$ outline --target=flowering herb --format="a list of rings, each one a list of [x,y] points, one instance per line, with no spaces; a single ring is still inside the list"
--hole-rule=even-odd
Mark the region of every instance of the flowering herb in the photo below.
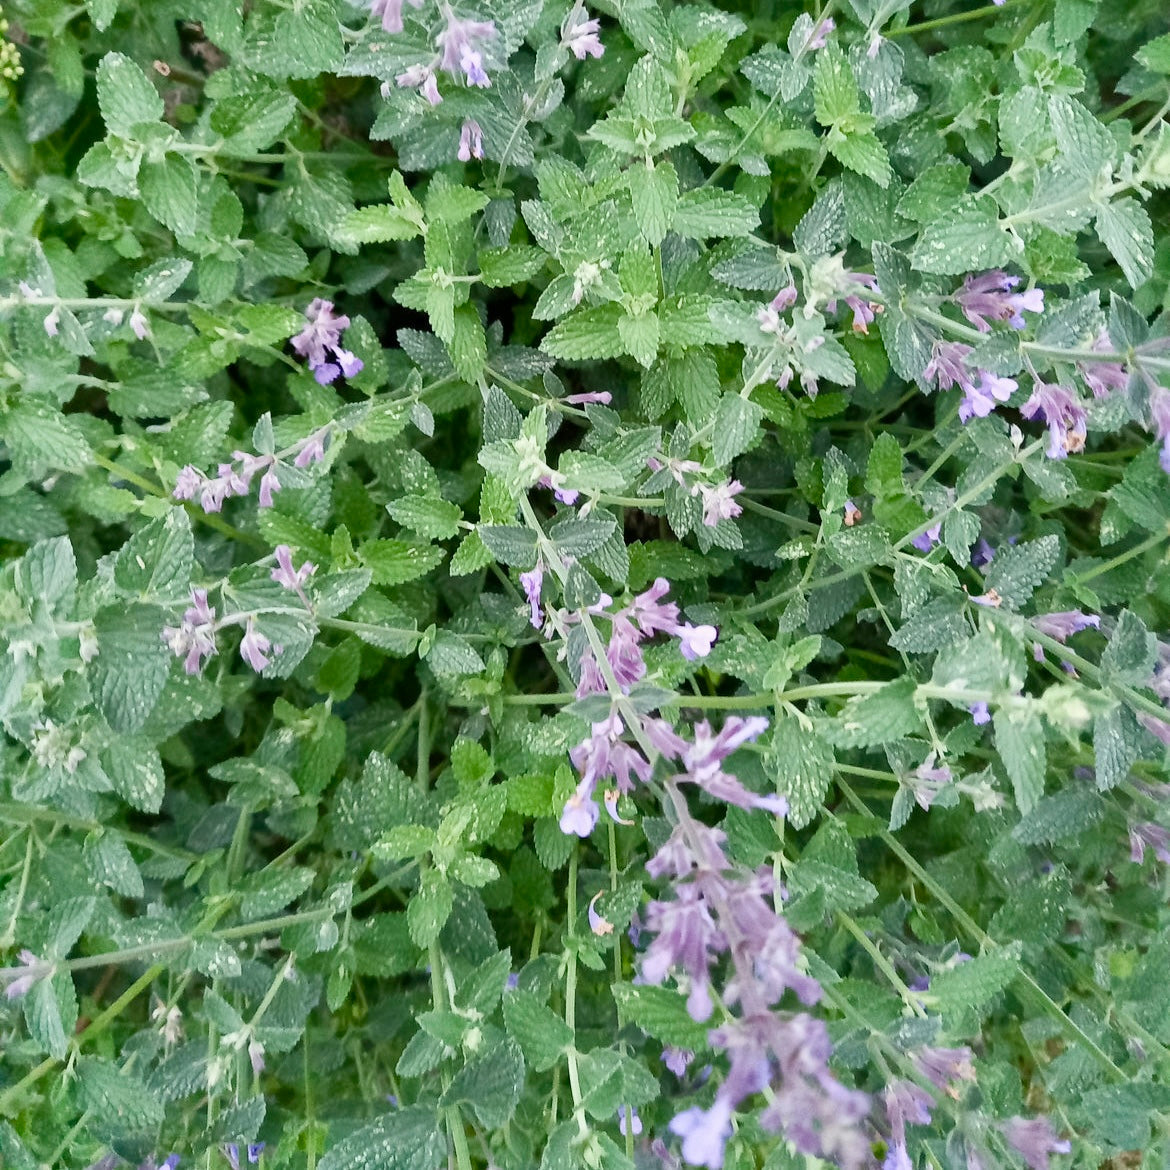
[[[282,1167],[328,1170],[601,1170],[829,1166],[845,1170],[1135,1165],[1165,1144],[1164,873],[1170,862],[1170,265],[1164,240],[1170,170],[1170,44],[1159,4],[1102,2],[515,0],[7,0],[0,22],[5,158],[0,200],[0,1165],[85,1170]]]

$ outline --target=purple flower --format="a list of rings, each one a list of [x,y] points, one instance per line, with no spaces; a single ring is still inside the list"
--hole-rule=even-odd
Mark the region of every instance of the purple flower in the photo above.
[[[826,17],[816,26],[811,37],[807,43],[807,47],[811,52],[825,47],[829,34],[836,28],[835,21],[830,17]]]
[[[329,384],[343,372],[350,378],[364,367],[362,361],[340,346],[341,334],[351,325],[348,316],[335,314],[333,302],[316,297],[305,310],[306,326],[290,341],[294,349],[306,361],[319,384]],[[328,361],[329,353],[336,358],[336,362]]]
[[[19,967],[26,968],[26,973],[17,976],[10,981],[5,989],[5,999],[12,1000],[24,997],[38,982],[52,974],[52,968],[36,956],[31,950],[23,949],[19,953]]]
[[[991,716],[987,701],[978,701],[969,706],[968,710],[972,717],[973,723],[978,726],[986,724],[991,720]]]
[[[1029,620],[1036,630],[1062,643],[1074,634],[1087,628],[1100,628],[1100,617],[1096,615],[1087,615],[1079,610],[1061,611],[1038,615]]]
[[[187,464],[180,470],[172,494],[173,498],[180,500],[190,500],[199,492],[204,482],[204,476],[193,465]]]
[[[600,812],[596,803],[591,796],[584,796],[580,784],[578,789],[567,801],[560,817],[559,826],[564,835],[576,835],[583,838],[589,836],[599,819]]]
[[[925,1046],[910,1055],[916,1069],[942,1092],[953,1093],[957,1082],[974,1082],[976,1077],[971,1050],[966,1046],[954,1048]]]
[[[565,404],[574,405],[598,404],[609,405],[612,401],[612,393],[608,391],[594,391],[568,395],[562,400]]]
[[[968,320],[982,332],[990,331],[989,320],[1008,322],[1013,328],[1020,329],[1026,327],[1023,312],[1041,313],[1045,307],[1043,290],[1033,289],[1017,294],[1011,291],[1019,285],[1021,278],[1009,275],[1000,270],[993,270],[978,276],[965,277],[963,288],[952,297]]]
[[[923,379],[928,382],[935,381],[939,389],[946,390],[957,384],[967,392],[972,386],[972,372],[965,364],[965,360],[973,351],[972,347],[960,342],[953,342],[936,339],[933,345],[931,358],[923,371]]]
[[[303,562],[299,569],[294,569],[292,562],[292,549],[287,545],[281,544],[274,551],[277,567],[270,572],[271,579],[285,588],[296,592],[303,597],[303,584],[316,570],[316,565],[308,561]]]
[[[519,579],[530,608],[530,624],[537,629],[541,629],[544,619],[541,607],[541,595],[543,576],[543,565],[539,561],[532,570],[520,574]]]
[[[1078,368],[1096,398],[1105,398],[1115,391],[1125,390],[1129,377],[1125,364],[1118,362],[1090,362],[1078,363]],[[1110,353],[1113,347],[1106,329],[1102,328],[1089,346],[1092,350],[1103,353]]]
[[[497,34],[493,21],[484,22],[458,19],[448,8],[447,24],[436,38],[436,45],[440,52],[439,67],[454,78],[462,72],[468,84],[479,87],[489,87],[491,83],[484,69],[480,47],[482,42],[493,39]]]
[[[1036,380],[1031,396],[1020,408],[1021,414],[1030,419],[1039,416],[1048,424],[1050,439],[1046,454],[1052,459],[1064,459],[1067,454],[1079,452],[1084,449],[1086,435],[1086,412],[1074,392],[1058,384],[1048,384]]]
[[[917,535],[911,540],[911,544],[922,552],[927,553],[939,542],[941,534],[941,520]]]
[[[689,622],[677,628],[676,632],[680,639],[680,650],[684,658],[691,661],[708,655],[718,634],[716,627],[709,625],[694,626]]]
[[[316,462],[323,460],[325,452],[324,443],[331,433],[331,428],[327,425],[314,432],[303,441],[297,454],[294,459],[294,466],[300,469],[304,469]]]
[[[1142,712],[1137,716],[1139,723],[1165,746],[1170,747],[1170,722]]]
[[[731,1131],[731,1108],[727,1103],[717,1098],[711,1108],[705,1111],[697,1107],[693,1107],[674,1117],[669,1126],[672,1133],[682,1137],[682,1157],[688,1164],[706,1167],[710,1170],[720,1170],[723,1164],[724,1148]]]
[[[437,81],[433,68],[422,65],[414,65],[395,77],[396,83],[399,87],[412,88],[417,88],[420,93],[431,106],[436,106],[443,101],[437,85]]]
[[[666,1067],[676,1076],[681,1078],[685,1073],[688,1066],[694,1059],[694,1053],[689,1050],[672,1046],[668,1046],[663,1049],[662,1060]]]
[[[50,337],[54,337],[58,336],[59,330],[59,324],[61,316],[61,306],[56,304],[43,320],[43,327],[46,334]]]
[[[701,494],[703,503],[702,521],[705,526],[712,527],[718,524],[720,520],[733,518],[741,515],[742,507],[734,501],[734,497],[745,489],[738,480],[729,480],[714,486],[700,483],[692,490],[692,494]]]
[[[636,1109],[623,1105],[619,1105],[617,1113],[618,1118],[619,1132],[624,1136],[628,1134],[636,1136],[642,1133],[643,1127],[641,1120],[638,1115]]]
[[[274,469],[270,468],[261,478],[259,487],[258,500],[259,506],[266,508],[273,506],[273,494],[280,489],[279,479]]]
[[[578,60],[584,60],[587,55],[598,59],[603,55],[604,49],[599,37],[600,23],[598,19],[584,19],[585,12],[575,11],[573,24],[562,33],[562,42]]]
[[[882,1095],[894,1145],[905,1147],[905,1128],[906,1124],[925,1125],[930,1123],[934,1100],[929,1092],[909,1080],[895,1079],[888,1084]]]
[[[162,630],[161,637],[163,641],[176,656],[185,657],[184,670],[190,676],[201,672],[205,660],[216,652],[215,635],[215,609],[207,604],[207,590],[192,588],[190,594],[192,603],[184,613],[181,623],[178,627],[167,626]]]
[[[979,385],[968,383],[964,388],[964,395],[959,407],[959,419],[965,424],[973,417],[987,417],[998,403],[1006,403],[1017,388],[1018,384],[1014,379],[997,376],[981,368],[978,372],[980,379]]]
[[[270,663],[269,651],[271,650],[271,642],[256,626],[253,619],[249,618],[246,624],[245,633],[240,645],[240,653],[242,658],[258,673],[262,672]]]
[[[477,121],[473,119],[465,119],[462,125],[457,155],[458,161],[467,162],[472,158],[479,159],[484,158],[482,134],[482,129]]]
[[[394,34],[402,32],[404,27],[402,17],[403,0],[373,0],[371,7],[371,14],[376,18],[381,17],[383,30],[388,33]],[[422,0],[410,0],[411,6],[417,9],[421,7]]]
[[[249,1144],[247,1151],[248,1162],[252,1164],[258,1163],[261,1155],[265,1147],[266,1143],[261,1142]]]
[[[149,321],[139,305],[135,305],[131,313],[128,324],[130,328],[138,340],[145,340],[150,334]]]
[[[1153,849],[1157,859],[1165,864],[1170,864],[1170,831],[1154,822],[1143,822],[1131,826],[1129,830],[1130,860],[1140,865],[1144,860],[1146,846]]]
[[[755,716],[746,719],[732,715],[717,736],[713,735],[709,722],[703,721],[694,726],[694,743],[687,745],[682,754],[683,773],[675,779],[694,783],[714,798],[747,809],[761,809],[781,816],[787,813],[787,801],[779,795],[760,796],[748,790],[733,776],[721,770],[721,763],[743,744],[758,737],[769,726],[766,718]]]
[[[1160,457],[1160,465],[1164,471],[1170,474],[1170,392],[1161,388],[1151,395],[1150,407],[1153,429],[1158,440],[1162,442]]]
[[[1069,1153],[1072,1145],[1066,1140],[1058,1140],[1050,1122],[1044,1117],[1029,1119],[1014,1116],[1002,1125],[1003,1131],[1009,1144],[1017,1151],[1032,1170],[1048,1170],[1050,1153]]]

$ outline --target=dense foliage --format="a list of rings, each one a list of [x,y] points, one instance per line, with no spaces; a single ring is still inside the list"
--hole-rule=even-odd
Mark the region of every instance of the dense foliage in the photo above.
[[[1169,915],[1170,781],[1170,237],[1170,40],[1162,0],[831,0],[817,12],[791,0],[372,0],[9,0],[0,66],[0,847],[0,1164],[8,1168],[159,1165],[357,1170],[911,1167],[1161,1167],[1170,1131]]]

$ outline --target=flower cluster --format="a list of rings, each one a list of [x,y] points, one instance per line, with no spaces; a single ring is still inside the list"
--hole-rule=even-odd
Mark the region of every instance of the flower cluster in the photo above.
[[[259,474],[258,505],[265,508],[272,507],[274,494],[282,488],[279,470],[283,460],[291,458],[293,467],[303,470],[325,458],[325,445],[331,434],[331,426],[324,426],[279,454],[257,455],[239,450],[234,451],[232,461],[219,463],[215,477],[206,475],[190,463],[180,470],[171,496],[177,500],[192,500],[197,497],[204,513],[220,513],[227,498],[249,496],[253,479]]]
[[[445,3],[442,7],[445,23],[435,37],[436,56],[428,62],[413,65],[396,76],[398,87],[416,89],[431,106],[438,106],[443,100],[438,87],[437,71],[441,71],[456,79],[462,77],[467,85],[486,89],[492,85],[483,60],[484,45],[497,37],[497,30],[492,20],[481,21],[459,18]],[[384,0],[383,27],[392,32],[401,30],[402,0]],[[388,28],[387,18],[392,18],[397,28]],[[416,0],[410,1],[417,6]]]
[[[654,936],[641,959],[640,979],[659,985],[671,971],[687,993],[687,1011],[697,1022],[709,1019],[713,1011],[714,967],[725,958],[730,970],[721,997],[729,1011],[723,1023],[708,1034],[709,1043],[727,1053],[730,1066],[709,1107],[691,1106],[671,1121],[670,1130],[682,1139],[681,1153],[686,1162],[715,1169],[721,1166],[734,1112],[750,1097],[768,1091],[769,1102],[758,1118],[763,1129],[781,1134],[802,1153],[825,1159],[847,1170],[867,1164],[870,1143],[864,1128],[870,1105],[867,1094],[843,1086],[828,1066],[832,1047],[824,1023],[803,1011],[780,1010],[781,1001],[789,991],[806,1007],[819,1001],[822,988],[805,970],[799,941],[777,908],[783,896],[769,868],[741,873],[724,854],[725,834],[692,818],[679,784],[691,781],[717,799],[782,814],[783,798],[754,796],[721,768],[728,755],[765,728],[766,720],[731,718],[717,736],[705,723],[696,728],[694,744],[682,747],[683,773],[665,782],[677,823],[672,834],[646,865],[651,877],[668,879],[671,896],[651,902],[644,913],[647,930]]]
[[[227,614],[217,620],[215,607],[209,605],[207,589],[191,587],[190,602],[178,626],[165,626],[161,633],[161,639],[174,655],[183,659],[185,672],[189,675],[200,674],[207,660],[218,651],[216,636],[219,629],[242,625],[245,629],[239,648],[241,656],[258,674],[271,664],[271,654],[280,654],[282,647],[274,644],[259,628],[254,613]],[[313,563],[306,561],[298,568],[293,567],[291,549],[286,545],[279,545],[275,551],[276,567],[271,570],[269,577],[284,588],[296,593],[307,609],[310,604],[303,587],[304,583],[317,569]]]
[[[972,370],[965,361],[973,351],[972,347],[963,343],[935,339],[931,358],[923,372],[925,382],[934,382],[939,389],[946,390],[956,385],[964,391],[959,408],[959,417],[964,424],[974,417],[987,417],[998,404],[1007,403],[1019,384],[1014,379],[998,376],[986,369],[980,368]]]
[[[1014,292],[1022,279],[997,269],[978,275],[970,275],[965,278],[962,288],[950,297],[967,319],[981,332],[990,332],[992,322],[1006,322],[1014,329],[1020,330],[1026,327],[1024,312],[1041,313],[1044,309],[1044,294],[1042,289],[1034,288],[1021,293]]]
[[[333,302],[319,297],[313,299],[305,310],[307,323],[300,333],[292,338],[291,343],[298,355],[305,359],[317,382],[323,385],[332,383],[338,376],[353,377],[363,369],[363,362],[340,344],[342,335],[350,326],[350,318],[345,315],[336,315]]]

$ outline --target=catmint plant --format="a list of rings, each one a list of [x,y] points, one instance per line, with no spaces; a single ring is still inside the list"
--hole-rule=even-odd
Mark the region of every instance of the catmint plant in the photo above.
[[[1158,3],[1037,2],[474,0],[8,0],[0,19],[3,150],[0,261],[0,1166],[78,1169],[743,1170],[1153,1166],[1167,1142],[1164,883],[1170,859],[1170,492],[1169,35]]]

